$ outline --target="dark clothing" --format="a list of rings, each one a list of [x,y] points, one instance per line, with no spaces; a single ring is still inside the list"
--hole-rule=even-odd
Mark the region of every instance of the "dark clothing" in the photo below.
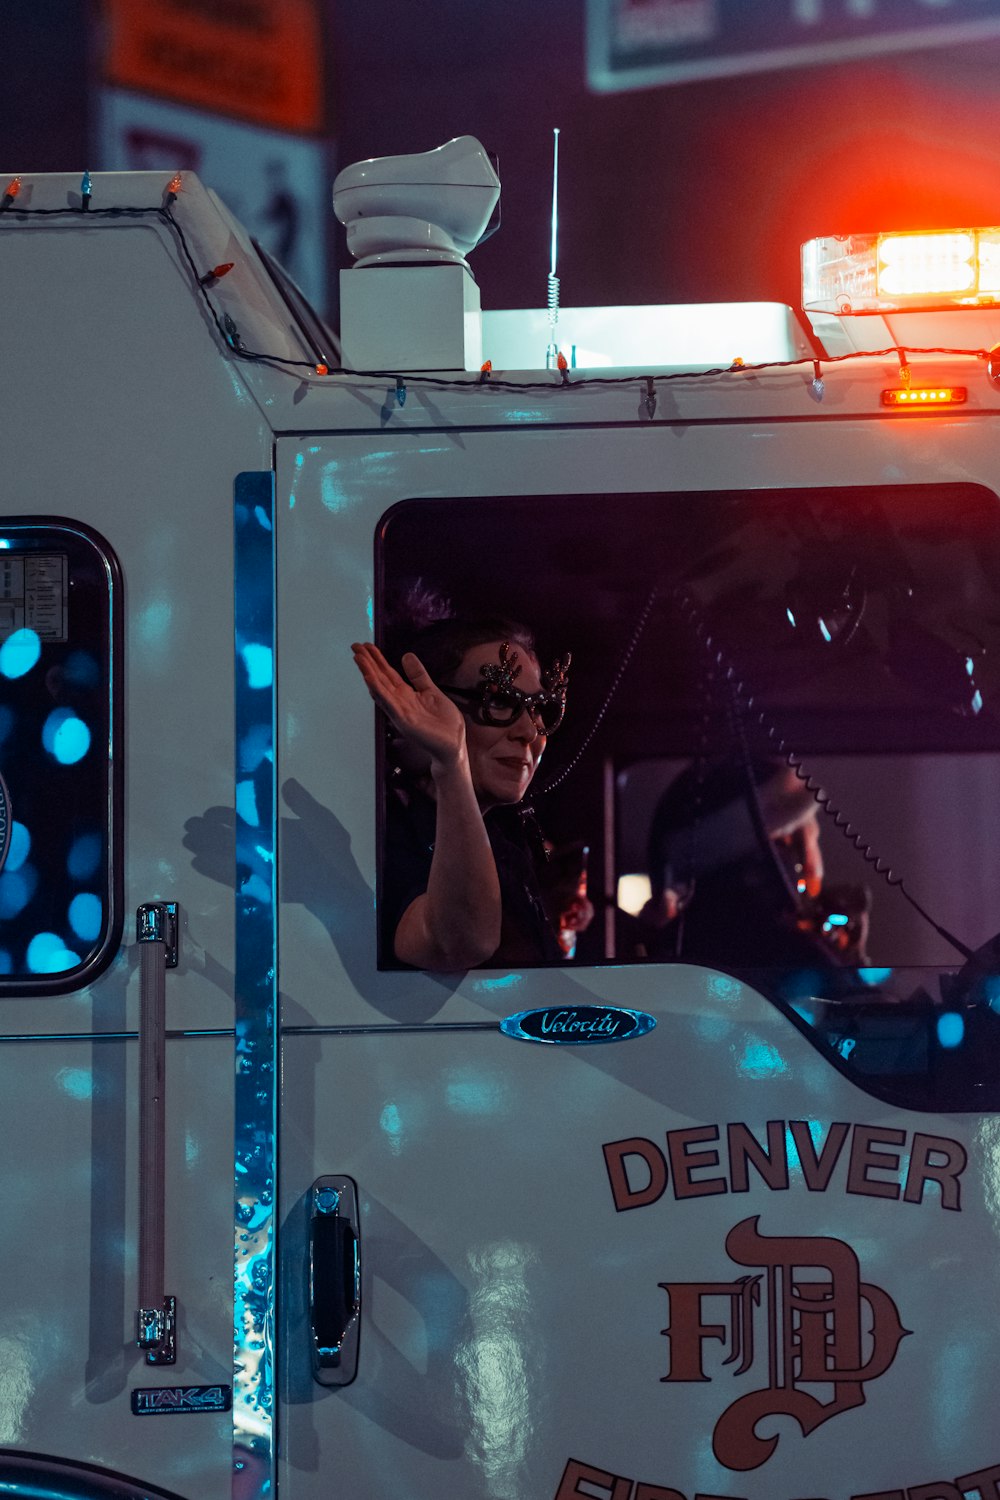
[[[765,853],[759,857],[697,877],[690,900],[676,921],[664,931],[661,958],[676,957],[688,962],[728,967],[765,966],[814,966],[820,957],[829,964],[829,954],[797,927],[795,906]]]
[[[786,768],[777,760],[697,762],[679,775],[662,794],[654,814],[649,841],[649,873],[654,897],[671,888],[677,892],[682,908],[678,916],[647,945],[653,958],[680,960],[739,971],[780,969],[809,972],[823,993],[835,994],[857,985],[844,960],[819,935],[810,903],[796,893],[795,845],[781,846],[767,836],[758,797],[769,781]]]
[[[518,810],[497,807],[486,814],[484,820],[498,872],[502,907],[501,943],[495,952],[481,967],[511,968],[561,961],[563,954],[542,906],[534,861]],[[394,955],[394,938],[398,924],[410,904],[427,889],[434,846],[437,812],[433,800],[414,788],[401,783],[391,787],[387,799],[385,851],[381,892],[380,925],[383,964],[404,967]]]

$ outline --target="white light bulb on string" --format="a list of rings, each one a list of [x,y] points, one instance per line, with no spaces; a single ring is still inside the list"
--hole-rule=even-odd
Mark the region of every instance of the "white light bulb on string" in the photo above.
[[[814,373],[809,387],[811,396],[819,403],[823,400],[825,393],[825,382],[822,375],[820,360],[813,360],[813,367]]]

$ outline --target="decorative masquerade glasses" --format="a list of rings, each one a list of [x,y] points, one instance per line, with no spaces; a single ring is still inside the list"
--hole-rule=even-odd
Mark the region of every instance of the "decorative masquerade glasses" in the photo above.
[[[446,686],[441,689],[455,699],[473,721],[482,725],[504,727],[511,725],[527,710],[543,735],[549,736],[558,729],[564,716],[571,654],[556,659],[551,668],[541,674],[542,689],[532,694],[524,693],[513,684],[522,671],[516,650],[511,650],[508,641],[500,644],[498,664],[488,664],[479,668],[483,681],[472,688]]]

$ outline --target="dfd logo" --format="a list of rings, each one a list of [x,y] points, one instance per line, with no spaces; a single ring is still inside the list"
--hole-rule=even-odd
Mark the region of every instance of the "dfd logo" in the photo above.
[[[725,1249],[735,1264],[760,1269],[728,1282],[660,1283],[670,1299],[670,1325],[662,1331],[670,1343],[670,1369],[663,1382],[706,1382],[702,1349],[709,1339],[729,1347],[723,1365],[734,1365],[733,1375],[747,1375],[758,1360],[757,1327],[763,1302],[768,1385],[738,1397],[719,1418],[713,1434],[713,1451],[718,1462],[731,1470],[746,1471],[760,1467],[773,1455],[779,1437],[758,1437],[755,1429],[761,1418],[781,1414],[796,1419],[805,1437],[833,1417],[865,1403],[864,1385],[887,1371],[905,1334],[894,1302],[883,1289],[861,1281],[858,1257],[843,1240],[821,1237],[771,1237],[758,1234],[756,1216],[737,1223],[726,1236]],[[720,1321],[713,1321],[705,1305],[721,1299],[726,1309]],[[831,1399],[824,1402],[801,1386],[831,1386]],[[870,1327],[863,1333],[863,1306],[868,1308]]]

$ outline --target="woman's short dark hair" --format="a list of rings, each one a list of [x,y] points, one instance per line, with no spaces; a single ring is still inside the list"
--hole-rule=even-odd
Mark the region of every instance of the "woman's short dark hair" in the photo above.
[[[474,619],[459,617],[441,618],[408,633],[405,628],[395,631],[389,654],[398,661],[405,652],[411,651],[417,655],[435,683],[448,685],[470,648],[496,641],[505,641],[531,655],[536,654],[533,634],[526,625],[499,616],[490,618]]]

